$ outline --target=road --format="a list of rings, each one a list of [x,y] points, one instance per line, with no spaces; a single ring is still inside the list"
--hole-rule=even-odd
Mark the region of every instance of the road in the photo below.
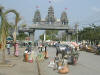
[[[91,53],[80,51],[80,54],[79,59],[77,65],[69,65],[70,72],[66,75],[100,75],[100,57],[99,55],[95,55],[92,53]],[[31,63],[25,62],[23,62],[23,51],[25,50],[24,48],[20,48],[20,56],[18,57],[8,56],[7,54],[6,58],[7,56],[7,60],[10,60],[8,61],[16,64],[14,67],[0,67],[0,75],[38,75],[38,70],[36,62]],[[48,68],[48,66],[50,59],[51,59],[55,56],[56,50],[55,48],[50,47],[46,48],[48,49],[49,59],[46,60],[40,63],[40,71],[41,75],[62,75],[58,73],[56,69],[55,72],[52,68]],[[1,57],[1,53],[0,51],[0,55]]]
[[[8,55],[6,50],[6,61],[8,61],[8,63],[15,64],[15,66],[11,67],[0,67],[0,75],[38,75],[37,66],[36,62],[34,63],[23,62],[23,55],[25,48],[19,48],[19,57],[14,57],[13,55],[13,51],[14,51],[12,47],[11,50],[11,55]],[[0,50],[0,63],[1,61],[1,53],[2,53]]]
[[[100,56],[99,55],[95,55],[92,53],[84,52],[80,51],[80,54],[79,59],[77,65],[69,65],[70,72],[66,75],[100,75]],[[58,75],[60,74],[56,71],[52,71],[54,70],[52,68],[48,68],[48,64],[50,60],[49,58],[48,60],[47,60],[42,63],[41,64],[41,72],[42,74],[40,75]],[[52,58],[52,56],[55,56],[56,49],[54,48],[48,48],[49,57]]]

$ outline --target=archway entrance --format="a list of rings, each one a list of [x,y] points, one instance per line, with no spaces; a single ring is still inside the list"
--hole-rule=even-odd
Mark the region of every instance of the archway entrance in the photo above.
[[[44,18],[46,19],[41,19],[41,15],[39,10],[37,9],[34,15],[33,22],[34,22],[32,26],[20,29],[19,28],[19,32],[28,32],[31,39],[31,41],[35,42],[34,41],[34,34],[35,30],[65,30],[66,32],[66,40],[71,41],[71,36],[74,31],[74,29],[69,28],[68,24],[68,20],[67,16],[66,11],[62,12],[60,19],[57,19],[54,14],[54,9],[51,5],[48,9],[48,13],[46,17]]]
[[[43,23],[35,24],[34,25],[27,28],[27,27],[22,29],[21,27],[19,30],[19,32],[28,32],[29,34],[29,36],[32,42],[34,42],[34,36],[35,30],[65,30],[66,32],[66,41],[71,41],[71,36],[74,31],[74,29],[70,29],[68,26],[60,24],[59,25],[57,24],[48,24],[41,22]]]

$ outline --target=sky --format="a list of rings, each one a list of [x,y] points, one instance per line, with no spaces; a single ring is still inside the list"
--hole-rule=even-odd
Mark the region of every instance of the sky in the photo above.
[[[48,10],[48,8],[52,5],[54,8],[56,18],[60,18],[62,12],[65,11],[66,11],[69,21],[69,26],[70,24],[73,28],[76,22],[77,23],[78,23],[80,27],[83,27],[87,25],[88,24],[92,24],[90,23],[96,22],[99,26],[100,20],[100,0],[0,0],[0,5],[5,7],[5,10],[10,9],[14,9],[19,12],[22,19],[23,19],[23,23],[26,23],[27,25],[31,25],[33,24],[32,20],[34,15],[34,11],[35,12],[37,8],[35,7],[39,6],[38,10],[39,9],[40,10],[42,18],[44,19],[47,14]],[[36,33],[42,34],[38,31]],[[51,3],[48,2],[51,1]],[[64,9],[67,8],[67,10]],[[37,36],[38,35],[34,36],[37,37]]]

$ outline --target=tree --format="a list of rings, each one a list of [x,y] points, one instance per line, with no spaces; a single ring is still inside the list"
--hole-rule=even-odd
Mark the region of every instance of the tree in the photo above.
[[[91,42],[95,44],[96,44],[97,41],[100,41],[100,26],[97,26],[93,27],[87,27],[80,31],[79,31],[78,35],[80,36],[78,37],[80,41],[82,40],[86,40]]]
[[[21,41],[24,40],[26,39],[24,38],[29,36],[23,32],[22,32],[17,35],[17,39]]]
[[[78,34],[79,34],[79,40],[93,40],[94,36],[93,38],[94,33],[93,35],[93,29],[90,27],[86,27],[88,28],[84,28],[81,32],[80,30]]]
[[[13,32],[14,32],[15,25],[11,23],[9,23],[8,26],[8,35],[13,36]]]
[[[22,28],[25,28],[27,25],[28,24],[22,24]]]
[[[62,41],[65,41],[66,39],[66,34],[67,36],[66,32],[62,32]]]
[[[40,34],[40,38],[43,42],[44,37],[43,33],[41,36]]]
[[[64,12],[66,11],[62,12],[60,20],[61,20],[62,24],[67,25],[68,25],[68,21],[66,12]]]
[[[59,39],[56,37],[58,34],[58,30],[47,30],[45,31],[46,35],[46,40],[54,40],[55,41]],[[44,35],[41,35],[40,38],[42,41],[44,37]]]
[[[40,22],[41,20],[41,15],[39,10],[35,10],[37,11],[35,12],[33,22],[36,23]]]
[[[1,32],[2,20],[2,15],[4,7],[2,6],[0,6],[0,15],[1,19],[0,24],[0,41],[1,39]],[[0,42],[1,44],[1,40]]]
[[[56,35],[58,34],[58,30],[46,30],[46,34],[48,39],[46,40],[56,40]]]
[[[19,14],[14,10],[8,10],[4,12],[3,13],[1,8],[0,10],[1,22],[1,30],[0,28],[1,32],[0,38],[2,39],[0,39],[2,47],[2,52],[3,50],[2,57],[3,57],[2,62],[5,63],[5,53],[6,41],[8,34],[8,30],[9,26],[8,28],[9,24],[6,19],[6,15],[11,12],[15,14],[16,15],[15,24],[15,32],[14,30],[15,33],[14,42],[16,42],[16,34],[17,24],[19,20]]]

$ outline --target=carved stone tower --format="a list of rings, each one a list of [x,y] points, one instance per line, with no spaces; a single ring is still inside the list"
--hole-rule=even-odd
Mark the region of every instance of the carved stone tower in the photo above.
[[[39,10],[35,10],[37,11],[35,12],[33,22],[35,23],[39,23],[41,20],[41,15]]]
[[[48,14],[46,18],[46,21],[50,24],[55,22],[54,10],[52,6],[51,5],[48,9]]]
[[[61,14],[61,18],[60,19],[62,24],[64,25],[68,25],[68,20],[66,12],[65,11]]]

